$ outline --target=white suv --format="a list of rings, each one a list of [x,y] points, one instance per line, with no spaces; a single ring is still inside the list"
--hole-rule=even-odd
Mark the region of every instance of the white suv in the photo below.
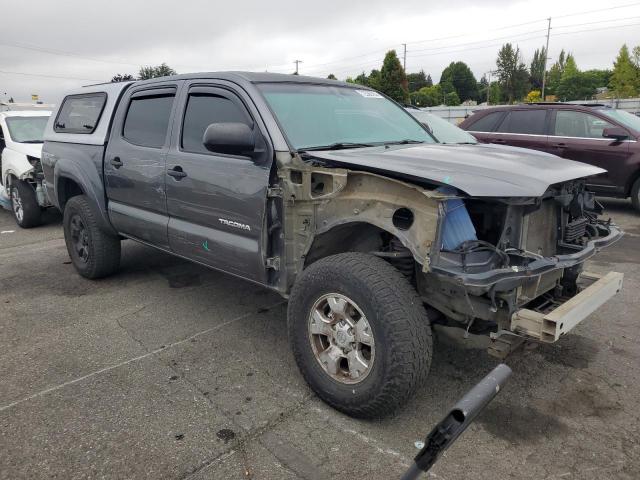
[[[11,199],[11,209],[18,225],[24,228],[29,228],[40,224],[41,209],[50,206],[44,191],[42,170],[40,162],[43,142],[43,133],[51,112],[47,111],[8,111],[0,112],[0,182]]]

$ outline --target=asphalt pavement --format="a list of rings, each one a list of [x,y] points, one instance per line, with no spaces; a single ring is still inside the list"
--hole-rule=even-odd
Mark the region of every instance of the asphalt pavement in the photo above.
[[[305,384],[291,356],[286,337],[286,303],[278,295],[230,276],[194,265],[130,241],[123,242],[122,268],[116,275],[96,282],[77,276],[67,256],[59,214],[48,212],[43,226],[25,231],[16,226],[8,211],[0,211],[0,479],[148,478],[153,479],[398,479],[417,451],[415,446],[458,398],[497,364],[474,339],[465,340],[450,331],[439,330],[429,380],[396,416],[376,421],[353,420],[320,402]],[[625,272],[625,286],[620,294],[557,343],[518,353],[507,361],[515,373],[505,389],[433,469],[433,479],[640,479],[640,298],[640,217],[627,201],[604,201],[608,212],[627,232],[622,240],[587,263],[590,270],[602,273],[613,270]]]

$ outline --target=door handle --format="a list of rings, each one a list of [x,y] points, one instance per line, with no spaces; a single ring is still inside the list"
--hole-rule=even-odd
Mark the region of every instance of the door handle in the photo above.
[[[115,157],[111,159],[110,163],[117,169],[124,165],[122,161],[121,161],[119,157]]]
[[[168,170],[167,173],[170,177],[171,176],[177,180],[179,180],[187,176],[187,173],[183,171],[182,167],[178,166],[176,166],[173,168]]]
[[[498,138],[497,139],[493,139],[492,143],[504,144],[506,141],[504,139]]]
[[[554,147],[564,149],[562,148],[566,148],[566,144],[562,142],[558,143],[557,143],[553,145]]]

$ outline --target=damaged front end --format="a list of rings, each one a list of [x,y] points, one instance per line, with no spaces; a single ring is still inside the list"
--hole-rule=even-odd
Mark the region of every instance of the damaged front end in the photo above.
[[[457,195],[455,189],[446,189],[447,196],[440,201],[437,238],[421,275],[417,275],[417,286],[423,300],[469,331],[489,333],[495,341],[493,353],[499,356],[509,352],[513,344],[528,338],[544,342],[554,342],[621,289],[622,274],[613,273],[602,278],[582,271],[584,261],[622,236],[622,232],[610,221],[601,219],[602,207],[585,187],[584,180],[576,180],[551,186],[541,198],[467,198]],[[589,292],[579,293],[589,286]]]

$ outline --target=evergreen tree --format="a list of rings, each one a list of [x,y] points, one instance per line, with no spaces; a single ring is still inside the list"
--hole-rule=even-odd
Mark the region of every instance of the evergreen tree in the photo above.
[[[336,76],[334,74],[330,73],[327,77],[327,79],[336,80],[337,80]]]
[[[366,86],[369,85],[368,77],[367,76],[364,71],[361,74],[356,77],[355,76],[354,83],[355,83]]]
[[[463,62],[459,61],[450,63],[450,65],[443,70],[440,81],[441,85],[447,85],[447,87],[442,89],[448,92],[452,91],[456,92],[459,100],[476,100],[478,97],[477,82],[473,74],[468,66]],[[451,88],[448,87],[451,84]]]
[[[395,50],[390,50],[385,56],[379,78],[379,90],[391,98],[401,103],[406,103],[409,99],[409,95],[407,85],[407,79],[403,68],[398,58]]]
[[[547,51],[544,46],[540,49],[536,49],[530,66],[530,82],[533,88],[537,90],[540,90],[542,86],[545,66],[545,58],[547,55]]]
[[[433,82],[431,77],[430,74],[428,74],[426,80],[426,85],[427,87],[431,87],[433,86]]]
[[[625,43],[621,48],[614,64],[614,67],[610,81],[610,87],[619,98],[633,97],[638,95],[640,88],[640,74],[638,68],[632,61],[628,48]]]
[[[522,61],[520,52],[518,47],[514,48],[509,42],[500,49],[496,62],[501,89],[506,101],[510,103],[523,98],[529,90],[529,73],[525,65]]]
[[[564,71],[565,63],[565,53],[563,49],[559,55],[558,60],[553,64],[548,73],[547,78],[546,86],[546,90],[545,94],[556,94],[562,75]]]
[[[423,69],[420,72],[407,74],[408,88],[410,92],[416,92],[422,88],[428,86],[427,81],[427,77]]]
[[[367,83],[365,84],[374,89],[379,90],[381,89],[381,74],[379,70],[375,69],[372,69],[367,79]],[[358,78],[357,76],[356,80],[357,82]]]

